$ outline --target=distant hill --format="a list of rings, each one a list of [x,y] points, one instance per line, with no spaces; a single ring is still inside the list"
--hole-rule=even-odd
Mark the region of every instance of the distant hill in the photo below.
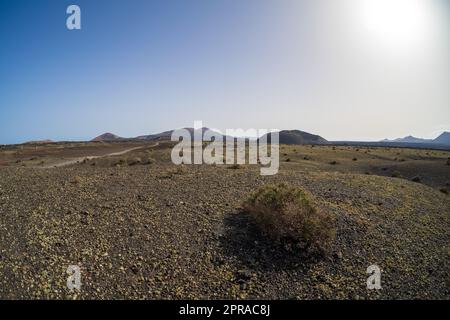
[[[294,145],[299,144],[325,144],[329,142],[320,136],[298,130],[283,130],[279,132],[279,143],[282,144]],[[272,141],[271,140],[271,133],[266,134],[268,142]]]
[[[169,140],[171,139],[171,135],[173,131],[174,130],[169,130],[171,131],[167,131],[160,133],[148,135],[144,135],[136,137],[136,139],[141,140],[153,141],[162,140]]]
[[[98,136],[91,140],[92,141],[115,141],[124,140],[124,138],[123,138],[111,133],[105,133],[103,134]]]
[[[160,133],[148,135],[139,136],[135,139],[150,141],[152,141],[171,140],[171,136],[174,130],[169,130],[171,131],[167,131]],[[191,137],[195,137],[195,134],[199,135],[201,130],[201,136],[208,130],[212,131],[216,135],[223,136],[223,135],[217,132],[206,127],[202,127],[201,129],[187,128],[182,128],[190,132],[191,136]]]
[[[442,134],[432,141],[435,143],[446,145],[450,145],[450,132],[443,132]]]
[[[408,136],[403,138],[399,138],[391,140],[385,139],[380,142],[384,142],[391,143],[389,142],[402,143],[406,143],[433,144],[450,145],[450,132],[443,132],[441,135],[434,139],[427,139],[417,138],[412,136]]]
[[[53,141],[49,139],[45,139],[47,140],[30,141],[23,143],[26,144],[44,144],[53,143]]]
[[[426,139],[418,138],[411,136],[406,136],[408,137],[393,139],[394,140],[385,139],[381,142],[396,142],[413,143],[429,143],[433,141],[430,139]]]

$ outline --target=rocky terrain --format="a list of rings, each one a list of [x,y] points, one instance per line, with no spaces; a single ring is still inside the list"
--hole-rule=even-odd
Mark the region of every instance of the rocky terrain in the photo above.
[[[221,298],[260,299],[449,299],[450,199],[448,195],[450,178],[450,152],[429,150],[319,146],[282,146],[280,155],[281,169],[277,175],[262,177],[257,166],[198,165],[177,167],[170,163],[170,144],[138,143],[118,143],[55,144],[4,148],[0,149],[0,299],[217,299]],[[283,181],[300,186],[312,194],[317,205],[335,217],[337,234],[331,252],[325,256],[309,254],[296,247],[274,243],[261,233],[251,218],[242,211],[241,204],[248,193],[264,183]],[[382,269],[381,290],[366,290],[367,267],[374,264]],[[66,270],[70,264],[81,267],[81,291],[68,291]],[[85,157],[68,165],[58,166],[61,162]]]

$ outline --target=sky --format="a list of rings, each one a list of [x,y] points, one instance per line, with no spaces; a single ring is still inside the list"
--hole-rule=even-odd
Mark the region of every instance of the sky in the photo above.
[[[105,132],[111,132],[124,137],[131,137],[185,127],[192,127],[195,120],[201,120],[205,126],[222,130],[229,128],[282,129],[297,129],[317,134],[329,140],[360,140],[370,141],[411,135],[432,139],[444,131],[450,131],[450,2],[445,0],[126,0],[0,0],[0,144],[19,143],[32,140],[87,140]],[[75,4],[81,8],[81,30],[67,30],[67,6]]]

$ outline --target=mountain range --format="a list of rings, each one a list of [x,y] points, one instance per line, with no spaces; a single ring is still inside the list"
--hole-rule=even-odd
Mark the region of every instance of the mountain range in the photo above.
[[[436,138],[434,139],[427,139],[419,138],[412,136],[407,136],[403,138],[399,138],[391,140],[385,139],[380,142],[386,142],[407,143],[418,143],[433,144],[450,145],[450,132],[444,132]]]
[[[325,144],[329,142],[320,136],[312,134],[298,130],[283,130],[279,132],[279,143],[284,144]],[[124,138],[111,133],[105,133],[91,140],[92,141],[113,141],[134,140],[157,141],[167,141],[171,139],[171,136],[174,130],[159,133],[139,136],[134,138]],[[211,129],[204,127],[200,129],[188,128],[183,128],[190,132],[191,136],[194,137],[196,132],[200,137],[200,134],[203,135],[206,131]],[[269,143],[271,140],[271,133],[266,134],[267,140]],[[214,135],[224,136],[217,132],[213,131]],[[235,138],[238,139],[244,139],[242,138]],[[199,131],[203,131],[201,133]]]
[[[318,135],[298,130],[283,130],[279,132],[279,143],[282,144],[294,145],[301,144],[327,144],[331,142]],[[437,145],[450,146],[450,132],[444,132],[435,139],[424,139],[411,136],[391,140],[385,139],[376,143],[381,145],[385,144],[390,145],[394,144],[397,145],[406,145],[410,144],[419,145]],[[170,130],[159,133],[139,136],[132,138],[127,138],[121,137],[112,133],[105,133],[91,140],[92,141],[118,141],[133,140],[156,141],[167,141],[171,139],[171,136],[174,130]],[[210,129],[204,127],[200,129],[184,128],[194,137],[195,133],[203,135],[205,131]],[[267,141],[271,142],[271,135],[270,133],[266,135],[267,137]],[[222,135],[217,132],[214,132],[215,135]]]

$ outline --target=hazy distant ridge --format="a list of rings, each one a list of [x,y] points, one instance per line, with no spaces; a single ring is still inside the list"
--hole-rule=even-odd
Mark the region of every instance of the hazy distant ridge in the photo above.
[[[399,138],[391,140],[385,139],[380,142],[386,142],[407,143],[424,143],[428,144],[432,143],[435,144],[450,145],[450,132],[443,132],[441,135],[434,139],[426,139],[409,136],[403,138]]]

